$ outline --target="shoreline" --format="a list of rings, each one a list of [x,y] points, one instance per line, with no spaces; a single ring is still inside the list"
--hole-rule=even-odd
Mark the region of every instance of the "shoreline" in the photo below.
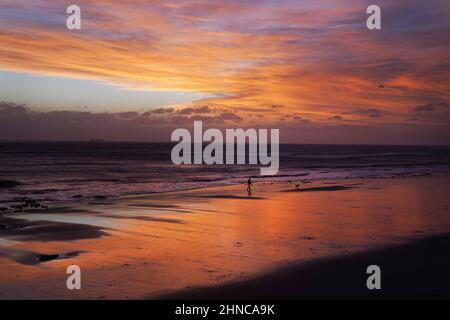
[[[111,196],[99,194],[75,196],[65,199],[53,199],[44,196],[40,198],[32,195],[40,195],[40,193],[32,194],[28,195],[19,193],[14,197],[9,200],[0,200],[0,207],[6,204],[15,204],[24,202],[28,200],[36,201],[48,205],[54,205],[58,206],[63,205],[72,206],[77,205],[81,205],[85,206],[92,202],[97,202],[106,201],[104,202],[119,201],[143,197],[163,195],[168,194],[207,190],[209,189],[235,187],[246,184],[247,177],[232,179],[242,179],[242,182],[233,182],[225,179],[226,183],[213,184],[217,181],[212,181],[213,185],[206,185],[169,190],[137,193],[131,193]],[[437,177],[450,175],[450,171],[442,171],[438,172],[431,172],[419,173],[421,172],[390,174],[385,176],[381,175],[358,177],[354,177],[350,176],[346,177],[331,177],[307,178],[308,173],[303,174],[272,176],[250,176],[254,180],[254,184],[295,184],[297,179],[309,181],[309,183],[315,182],[320,183],[325,181],[338,183],[342,181],[350,181],[357,180],[366,181],[384,179],[392,179],[413,178],[431,176]],[[0,180],[3,181],[17,183],[19,187],[25,184],[12,180]],[[0,190],[10,190],[16,187],[12,188],[0,188]]]

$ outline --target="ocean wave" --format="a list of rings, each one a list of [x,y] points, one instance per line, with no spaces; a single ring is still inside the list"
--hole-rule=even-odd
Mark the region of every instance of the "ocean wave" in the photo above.
[[[187,165],[175,166],[167,159],[170,155],[171,146],[163,144],[114,144],[114,143],[90,145],[72,143],[46,144],[9,144],[5,146],[0,143],[0,186],[0,200],[11,198],[21,195],[32,197],[47,194],[56,200],[73,200],[74,195],[89,198],[99,193],[108,197],[137,194],[156,193],[245,183],[250,175],[257,181],[265,182],[382,177],[429,174],[450,171],[450,147],[404,147],[382,146],[331,146],[309,145],[280,145],[280,171],[276,176],[260,177],[260,165]]]

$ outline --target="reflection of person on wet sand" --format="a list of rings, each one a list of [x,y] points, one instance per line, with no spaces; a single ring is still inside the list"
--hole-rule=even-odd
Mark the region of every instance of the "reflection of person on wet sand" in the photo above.
[[[247,192],[249,196],[251,195],[252,181],[250,176],[247,182]]]

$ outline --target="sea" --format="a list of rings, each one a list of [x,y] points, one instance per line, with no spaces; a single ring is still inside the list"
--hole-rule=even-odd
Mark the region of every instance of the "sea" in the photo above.
[[[24,198],[45,201],[71,201],[77,199],[88,199],[100,196],[109,198],[130,195],[148,194],[217,186],[231,185],[245,183],[250,176],[256,182],[276,182],[289,181],[293,183],[321,179],[342,179],[388,177],[450,173],[450,146],[386,146],[364,145],[280,145],[279,161],[280,165],[278,174],[274,176],[260,176],[260,165],[174,165],[171,160],[172,143],[148,143],[104,142],[97,142],[22,142],[0,143],[0,201],[6,202]]]

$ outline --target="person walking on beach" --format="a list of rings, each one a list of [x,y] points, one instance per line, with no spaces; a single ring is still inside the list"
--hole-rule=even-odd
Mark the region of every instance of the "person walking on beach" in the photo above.
[[[249,195],[251,195],[251,191],[252,183],[251,177],[250,176],[247,182],[247,191]]]

